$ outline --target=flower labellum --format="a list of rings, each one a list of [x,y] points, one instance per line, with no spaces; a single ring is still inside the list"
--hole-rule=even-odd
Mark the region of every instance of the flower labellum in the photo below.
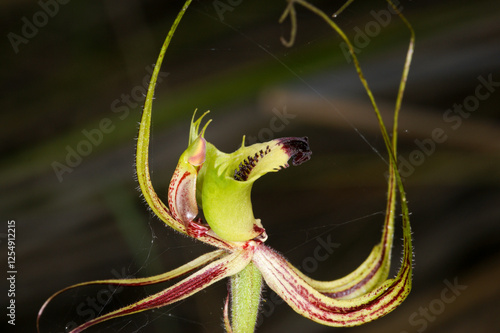
[[[259,143],[246,147],[243,142],[239,149],[230,154],[223,153],[203,138],[206,126],[199,132],[200,123],[205,113],[196,122],[192,121],[189,147],[181,156],[169,188],[169,204],[172,211],[175,215],[187,224],[194,220],[198,213],[197,202],[202,209],[207,222],[213,232],[221,239],[232,242],[244,242],[259,237],[266,239],[265,232],[259,219],[254,218],[251,202],[251,189],[254,182],[264,174],[278,171],[289,166],[288,162],[291,158],[293,165],[298,165],[310,159],[312,153],[306,137],[300,138],[290,137],[277,139],[264,143]]]

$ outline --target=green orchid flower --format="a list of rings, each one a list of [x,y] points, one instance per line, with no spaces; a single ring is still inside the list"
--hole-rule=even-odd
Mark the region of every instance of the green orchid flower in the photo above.
[[[309,160],[312,154],[306,137],[287,137],[248,146],[244,145],[244,138],[240,148],[229,154],[221,152],[204,138],[209,122],[200,127],[207,112],[197,119],[193,114],[187,148],[181,156],[171,180],[168,191],[168,207],[158,196],[151,182],[148,160],[153,94],[161,63],[174,32],[189,4],[188,0],[176,19],[160,53],[150,84],[140,125],[136,158],[137,176],[143,196],[155,215],[176,231],[218,248],[174,270],[152,277],[133,279],[113,279],[85,282],[68,287],[52,295],[41,307],[37,321],[37,329],[42,312],[53,298],[63,292],[76,287],[94,284],[114,284],[124,286],[141,286],[165,282],[181,276],[187,276],[172,286],[129,305],[87,321],[70,332],[77,333],[106,320],[168,305],[186,298],[223,279],[229,278],[231,288],[224,307],[225,331],[243,333],[254,332],[261,296],[261,290],[265,284],[280,296],[290,307],[303,316],[321,324],[331,326],[351,326],[360,325],[386,315],[400,305],[410,292],[413,259],[408,211],[404,189],[397,169],[396,154],[397,125],[390,140],[375,103],[370,94],[389,155],[388,197],[382,239],[357,269],[343,278],[331,281],[317,281],[303,274],[280,254],[266,245],[267,236],[261,221],[254,216],[251,201],[251,190],[254,182],[265,174],[287,168],[290,160],[293,165],[299,165]],[[388,278],[396,212],[396,199],[398,192],[402,208],[404,243],[404,252],[400,270],[394,278]],[[336,25],[319,10],[302,0],[290,0],[285,14],[295,15],[294,3],[299,3],[321,16],[335,29]],[[408,69],[405,65],[394,120],[396,124]],[[363,83],[365,83],[353,51],[355,63]],[[296,23],[292,15],[293,30]],[[411,39],[410,50],[414,47]]]
[[[250,195],[253,183],[264,174],[288,167],[288,161],[291,157],[293,165],[298,165],[308,160],[311,154],[306,138],[284,138],[245,147],[243,138],[242,147],[230,154],[223,153],[211,144],[206,142],[201,133],[190,140],[190,145],[184,154],[194,150],[199,151],[201,146],[205,149],[204,162],[197,173],[196,189],[197,201],[183,202],[192,208],[192,215],[196,215],[197,204],[203,208],[206,221],[215,235],[227,241],[236,242],[244,242],[258,237],[264,241],[267,237],[259,219],[255,219],[252,209]],[[180,162],[171,183],[172,200],[180,196],[185,198],[194,197],[194,190],[190,194],[175,189],[179,186],[186,189],[179,180],[178,174],[186,174],[194,165],[183,167],[184,163]],[[191,125],[191,133],[196,133],[203,116]],[[190,173],[191,178],[195,178],[194,174]]]

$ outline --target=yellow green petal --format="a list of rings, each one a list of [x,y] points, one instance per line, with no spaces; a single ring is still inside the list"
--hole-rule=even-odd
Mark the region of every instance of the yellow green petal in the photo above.
[[[251,245],[244,250],[240,249],[217,260],[212,262],[183,280],[162,291],[147,297],[139,301],[91,320],[79,326],[69,333],[79,333],[88,328],[102,322],[112,319],[151,309],[162,307],[186,298],[192,295],[214,283],[232,275],[236,274],[246,267],[252,258],[253,252],[255,245]]]
[[[37,329],[39,332],[39,322],[42,314],[47,306],[55,297],[64,292],[79,287],[98,284],[104,284],[108,285],[111,284],[123,286],[140,286],[161,283],[178,277],[184,275],[197,269],[220,257],[227,252],[223,250],[216,250],[203,255],[173,270],[157,275],[143,278],[127,279],[112,279],[96,280],[75,284],[58,291],[49,297],[40,308],[37,318]]]

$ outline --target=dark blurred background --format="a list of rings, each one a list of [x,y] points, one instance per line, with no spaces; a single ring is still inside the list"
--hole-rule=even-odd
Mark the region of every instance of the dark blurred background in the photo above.
[[[170,230],[149,213],[139,194],[134,173],[134,150],[145,85],[167,31],[183,2],[150,0],[111,1],[2,1],[0,14],[3,29],[1,122],[1,268],[7,273],[7,221],[16,220],[16,327],[7,324],[3,313],[2,332],[33,332],[37,312],[44,300],[56,291],[71,284],[96,279],[149,276],[170,270],[211,249]],[[264,177],[253,188],[254,216],[261,218],[270,237],[268,243],[313,277],[324,280],[342,277],[360,264],[379,240],[386,198],[385,151],[374,114],[340,38],[323,22],[302,8],[298,10],[298,32],[296,44],[289,49],[280,44],[280,37],[289,38],[289,21],[278,23],[286,1],[194,1],[177,31],[163,65],[154,105],[151,164],[153,182],[163,199],[178,158],[186,147],[189,122],[194,109],[211,110],[207,139],[227,153],[239,147],[243,134],[249,143],[284,136],[308,136],[314,155],[306,164]],[[500,100],[500,3],[495,1],[400,1],[401,9],[416,30],[417,42],[401,116],[399,158],[410,204],[415,251],[414,289],[403,305],[385,317],[356,329],[330,328],[303,319],[267,289],[257,332],[500,332],[500,253],[499,249],[500,197],[500,126],[498,113]],[[388,14],[386,2],[356,1],[335,20],[354,41],[366,78],[383,110],[389,127],[410,32],[396,16]],[[222,332],[222,305],[228,289],[222,281],[183,301],[164,308],[114,320],[92,328],[89,332]],[[127,288],[111,296],[106,286],[80,288],[63,294],[51,302],[41,322],[41,332],[63,332],[65,328],[136,300],[162,288]],[[396,273],[401,251],[401,231],[397,223],[393,264]],[[313,1],[329,14],[341,7],[342,1]],[[6,312],[8,287],[4,278],[0,295],[2,312]],[[328,258],[315,256],[319,245],[329,254]]]

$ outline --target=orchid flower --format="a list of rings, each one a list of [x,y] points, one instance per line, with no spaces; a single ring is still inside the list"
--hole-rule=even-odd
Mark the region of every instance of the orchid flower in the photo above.
[[[280,254],[266,245],[267,235],[261,220],[254,217],[250,196],[253,183],[268,172],[275,172],[288,167],[290,162],[295,166],[308,161],[312,155],[307,137],[287,137],[247,146],[243,142],[240,148],[229,154],[221,152],[204,138],[210,120],[201,126],[207,112],[197,119],[194,114],[191,123],[187,149],[181,155],[168,189],[168,206],[158,196],[151,181],[148,160],[153,95],[160,67],[173,34],[189,4],[188,0],[177,17],[163,45],[151,79],[139,130],[136,159],[137,175],[141,191],[152,212],[170,227],[183,234],[210,245],[218,249],[201,256],[176,269],[153,277],[129,279],[113,279],[85,282],[68,287],[52,295],[41,307],[37,321],[38,330],[40,316],[50,301],[62,292],[76,287],[94,284],[114,284],[124,286],[141,286],[165,282],[178,277],[185,276],[181,281],[157,293],[124,307],[100,316],[80,325],[70,332],[78,333],[93,325],[118,317],[165,306],[184,299],[225,278],[230,278],[230,290],[223,309],[226,332],[254,332],[263,284],[278,294],[290,307],[303,316],[321,324],[331,326],[351,326],[360,325],[385,315],[402,303],[411,290],[412,260],[411,234],[405,194],[396,162],[397,117],[408,70],[405,66],[396,109],[392,141],[390,140],[371,93],[370,94],[389,155],[388,195],[382,239],[356,270],[344,277],[334,281],[317,281],[303,274]],[[398,192],[401,203],[404,240],[404,251],[401,267],[396,277],[388,278],[396,212],[396,199]],[[321,16],[337,31],[336,25],[316,8],[301,0],[290,0],[285,15],[292,15],[292,38],[295,33],[295,2],[304,6]],[[353,51],[356,67],[363,83],[367,87]],[[411,58],[413,36],[406,62]],[[352,45],[342,33],[351,49]],[[203,218],[198,211],[203,208]]]

